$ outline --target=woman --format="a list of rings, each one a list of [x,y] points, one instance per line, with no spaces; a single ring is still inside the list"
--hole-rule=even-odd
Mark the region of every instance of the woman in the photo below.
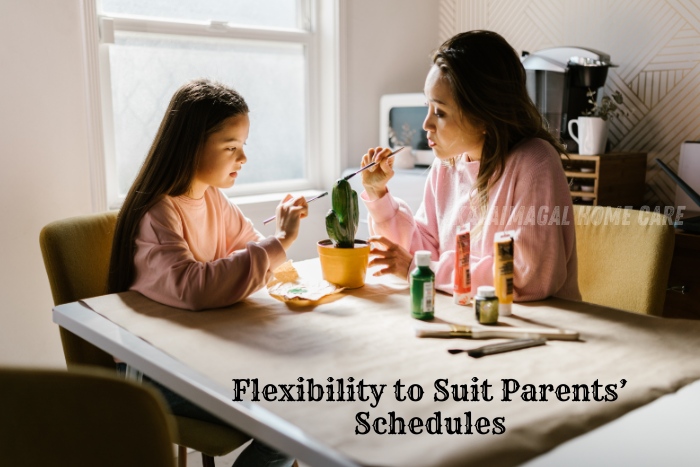
[[[377,275],[390,273],[406,278],[412,267],[412,253],[418,250],[431,250],[437,289],[452,293],[455,233],[469,222],[472,235],[470,262],[473,291],[480,285],[493,285],[493,242],[496,231],[512,230],[515,244],[514,269],[514,300],[519,301],[538,300],[550,296],[580,300],[577,278],[577,262],[572,203],[560,156],[566,150],[546,129],[539,113],[527,94],[525,72],[515,51],[500,35],[489,31],[471,31],[458,34],[445,42],[433,55],[433,64],[427,76],[424,89],[429,110],[423,125],[437,160],[433,164],[425,187],[423,202],[415,217],[406,204],[390,194],[387,184],[394,174],[389,149],[371,149],[363,156],[362,166],[376,160],[377,165],[361,174],[365,190],[361,196],[369,210],[370,239],[375,245],[370,266],[382,266]]]

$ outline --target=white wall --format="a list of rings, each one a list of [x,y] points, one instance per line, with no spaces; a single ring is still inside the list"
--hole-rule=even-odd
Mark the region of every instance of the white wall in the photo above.
[[[344,123],[344,146],[341,150],[344,160],[343,168],[359,166],[361,158],[368,148],[379,145],[379,102],[381,95],[391,93],[422,92],[426,75],[431,63],[429,54],[440,45],[438,41],[438,0],[345,0],[346,30],[345,69],[343,74],[345,93],[345,111],[342,116]]]
[[[51,320],[52,301],[38,243],[39,230],[53,220],[91,212],[87,137],[88,133],[81,35],[80,0],[0,0],[0,217],[0,365],[64,366],[58,330]],[[352,161],[343,160],[343,166],[356,165],[364,151],[378,142],[378,99],[383,93],[421,91],[429,62],[428,54],[437,44],[437,0],[341,0],[345,11],[346,65],[344,78],[347,99],[342,111],[344,154],[352,154]],[[302,230],[302,238],[318,239],[324,234],[322,218],[327,208],[327,198],[318,201],[311,210],[313,217]],[[274,202],[242,209],[259,225],[261,220],[274,212]],[[297,260],[309,253],[297,245],[290,255]],[[273,233],[272,225],[260,229],[264,234]]]
[[[0,5],[0,132],[0,316],[0,364],[60,366],[64,363],[57,329],[51,321],[51,298],[38,243],[39,230],[52,220],[91,212],[86,134],[86,120],[81,50],[79,1],[1,0]]]

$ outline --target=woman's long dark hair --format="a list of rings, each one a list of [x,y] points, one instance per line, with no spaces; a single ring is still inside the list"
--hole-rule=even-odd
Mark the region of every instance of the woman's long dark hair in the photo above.
[[[503,174],[506,158],[515,145],[527,138],[540,138],[547,141],[562,154],[567,154],[564,146],[549,133],[539,112],[527,93],[525,71],[516,52],[504,38],[495,32],[476,30],[457,34],[443,43],[433,55],[433,62],[440,70],[442,76],[450,85],[453,97],[464,117],[474,125],[484,127],[486,131],[479,172],[475,185],[476,195],[476,207],[481,214],[485,214],[488,203],[488,190]]]
[[[135,238],[143,215],[165,195],[178,196],[188,192],[200,160],[201,150],[208,136],[219,129],[227,118],[249,112],[245,100],[234,90],[222,84],[204,79],[198,79],[185,84],[176,91],[171,100],[146,158],[124,201],[117,219],[110,260],[108,293],[127,291],[134,281]]]

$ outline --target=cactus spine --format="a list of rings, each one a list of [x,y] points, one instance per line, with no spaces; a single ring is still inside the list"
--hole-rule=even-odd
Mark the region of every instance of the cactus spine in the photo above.
[[[359,218],[358,199],[356,191],[352,189],[348,181],[339,178],[332,190],[332,209],[326,214],[326,229],[329,236],[335,246],[339,248],[353,248],[355,236],[359,222]]]

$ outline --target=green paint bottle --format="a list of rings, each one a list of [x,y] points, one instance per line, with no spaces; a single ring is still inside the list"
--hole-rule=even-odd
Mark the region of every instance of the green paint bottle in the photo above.
[[[420,250],[415,252],[415,262],[417,267],[411,272],[410,279],[411,303],[411,314],[413,318],[424,320],[434,319],[435,284],[435,277],[434,273],[430,268],[431,255],[429,251]]]

